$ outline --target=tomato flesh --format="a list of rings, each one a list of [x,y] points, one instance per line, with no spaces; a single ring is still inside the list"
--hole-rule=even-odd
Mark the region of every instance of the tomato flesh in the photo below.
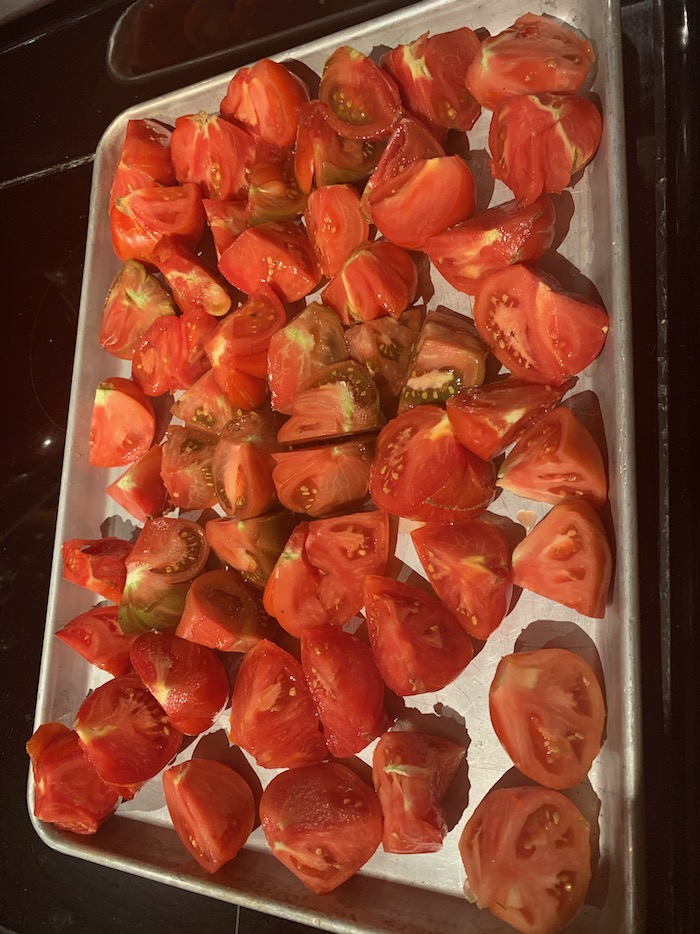
[[[319,100],[328,107],[327,119],[332,128],[341,135],[354,139],[372,140],[388,135],[400,112],[401,104],[399,92],[392,78],[367,57],[349,46],[337,48],[325,64],[319,89]]]
[[[189,248],[195,248],[205,227],[205,216],[198,187],[192,184],[185,184],[180,186],[138,189],[117,199],[110,211],[110,222],[113,246],[116,254],[122,262],[132,259],[148,264],[152,250],[161,238],[167,235]]]
[[[117,199],[133,191],[149,187],[172,186],[176,181],[172,166],[170,152],[171,130],[158,121],[147,119],[128,120],[124,141],[110,193],[109,209],[113,207]]]
[[[131,671],[130,649],[135,637],[123,635],[118,623],[118,610],[116,606],[95,606],[90,610],[75,617],[54,634],[57,638],[76,651],[89,662],[117,677]]]
[[[247,200],[231,201],[220,201],[213,199],[202,199],[202,204],[205,210],[206,220],[212,235],[218,260],[239,235],[248,227]]]
[[[106,488],[105,492],[119,505],[140,522],[144,523],[149,519],[163,514],[170,507],[170,499],[161,476],[162,448],[158,445],[154,445],[136,461],[116,480]]]
[[[310,194],[304,213],[305,222],[309,238],[316,254],[322,274],[330,278],[338,273],[355,248],[369,238],[369,226],[360,209],[360,199],[354,188],[346,184],[337,184],[318,188]]]
[[[269,411],[265,413],[249,412],[228,423],[220,435],[212,460],[212,473],[217,499],[226,514],[236,516],[240,519],[247,519],[262,515],[277,504],[277,495],[273,477],[275,464],[272,454],[279,449],[276,437],[276,421]]]
[[[234,200],[243,196],[247,188],[246,173],[255,160],[255,144],[251,135],[244,129],[218,116],[201,112],[177,118],[171,141],[172,162],[178,182],[198,184],[204,197],[223,201]]]
[[[172,414],[184,422],[185,426],[219,435],[227,424],[242,413],[241,409],[234,407],[217,382],[213,369],[209,369],[202,376],[180,395],[171,408]]]
[[[200,314],[209,314],[215,317],[220,317],[227,314],[231,307],[231,297],[216,278],[195,255],[192,251],[178,244],[169,237],[163,237],[156,245],[151,254],[151,260],[162,274],[171,289],[177,305],[183,313]]]
[[[98,467],[114,467],[123,466],[139,459],[151,448],[155,433],[155,414],[151,402],[133,381],[119,377],[111,377],[98,385],[95,395],[91,421],[89,441],[89,464]]]
[[[228,518],[220,518],[209,520],[206,525],[206,533],[212,549],[219,559],[240,573],[244,580],[257,587],[264,587],[297,522],[296,517],[285,511],[281,511],[246,520]]]
[[[110,286],[102,312],[99,339],[102,346],[115,357],[128,360],[133,358],[134,351],[152,322],[158,318],[175,314],[176,310],[172,298],[155,277],[148,273],[142,264],[134,260],[128,260],[120,269]]]
[[[116,604],[120,604],[126,579],[126,559],[131,551],[130,542],[114,537],[107,537],[99,540],[74,539],[65,541],[61,546],[62,572],[64,579],[83,587]]]

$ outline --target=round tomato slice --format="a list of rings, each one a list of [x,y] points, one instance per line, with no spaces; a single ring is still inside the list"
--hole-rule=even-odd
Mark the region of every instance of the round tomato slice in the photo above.
[[[173,315],[177,312],[172,298],[157,279],[146,271],[143,265],[134,260],[128,260],[121,268],[112,282],[102,311],[99,340],[102,346],[112,355],[121,359],[132,359],[136,347],[153,321],[161,317]]]
[[[255,143],[251,135],[244,129],[218,116],[201,111],[196,114],[181,116],[177,118],[171,141],[172,163],[179,183],[196,183],[206,197],[223,201],[241,198],[248,187],[246,173],[255,160]]]
[[[513,581],[516,585],[567,606],[589,617],[603,618],[612,572],[612,555],[604,529],[595,511],[585,500],[574,500],[555,505],[515,549],[512,557]]]
[[[135,383],[149,396],[159,396],[165,393],[189,388],[211,367],[203,346],[219,325],[216,318],[208,314],[193,315],[169,316],[158,319],[150,325],[134,352],[132,363],[132,376]]]
[[[158,242],[151,253],[151,260],[162,274],[172,291],[174,299],[182,312],[194,315],[208,314],[218,318],[227,314],[231,307],[231,297],[214,275],[205,266],[194,253],[166,236]]]
[[[179,751],[183,735],[170,724],[163,710],[134,673],[111,680],[94,690],[82,703],[77,714],[75,725],[82,749],[102,780],[118,785],[129,785],[146,781],[160,772]]]
[[[109,209],[113,207],[117,199],[132,192],[143,188],[175,185],[176,181],[172,166],[170,152],[171,130],[160,122],[148,119],[128,120],[125,137],[110,194]]]
[[[58,639],[76,651],[90,663],[108,672],[116,677],[127,673],[131,670],[130,651],[135,637],[125,636],[118,625],[118,607],[96,606],[90,610],[75,617],[54,634]]]
[[[107,537],[99,540],[88,540],[76,539],[64,541],[61,548],[62,572],[64,579],[83,587],[116,604],[120,603],[126,579],[126,559],[132,548],[130,542],[114,537]]]
[[[213,480],[219,504],[228,515],[235,515],[242,520],[263,515],[277,503],[277,495],[272,476],[275,463],[271,452],[279,450],[276,437],[276,421],[273,415],[269,412],[249,412],[230,422],[223,430],[216,445],[212,462]]]
[[[216,437],[209,432],[203,432],[193,428],[171,425],[162,446],[162,454],[161,475],[171,501],[175,507],[185,510],[205,509],[214,506],[217,501],[212,465],[216,444]]]
[[[328,107],[327,119],[332,128],[339,134],[354,139],[372,140],[387,136],[400,114],[401,104],[398,88],[391,77],[366,56],[347,45],[337,49],[326,62],[319,89],[319,100]]]
[[[123,466],[137,460],[147,452],[153,443],[155,432],[155,414],[151,402],[136,384],[130,380],[119,377],[112,377],[99,383],[96,391],[92,414],[89,443],[89,462],[92,466],[103,467]]]
[[[253,830],[256,816],[255,802],[250,788],[241,776],[221,762],[197,758],[167,769],[163,775],[163,789],[168,810],[175,829],[182,843],[202,868],[212,874],[236,856]]]
[[[486,277],[478,287],[474,307],[474,318],[477,329],[496,357],[516,377],[532,382],[559,385],[586,368],[601,352],[609,327],[609,317],[602,307],[572,293],[564,292],[556,280],[521,264],[517,264]]]
[[[297,109],[309,101],[309,94],[305,84],[281,64],[265,58],[251,66],[239,69],[230,82],[221,104],[221,113],[224,117],[238,121],[243,124],[255,135],[266,141],[282,147],[292,147],[295,141],[298,123]]]
[[[468,878],[469,899],[524,934],[555,934],[571,921],[583,903],[591,877],[590,827],[575,805],[559,792],[539,787],[517,787],[490,791],[481,802],[468,822],[460,840],[459,848]]]
[[[305,225],[323,275],[330,278],[338,273],[355,248],[369,238],[369,225],[360,209],[360,199],[355,189],[346,183],[318,188],[310,194],[304,213]]]
[[[106,488],[105,492],[121,507],[140,522],[144,523],[149,519],[161,515],[170,508],[169,496],[161,477],[162,449],[159,445],[155,445],[136,461],[116,480]]]
[[[489,692],[490,717],[495,731],[502,745],[517,768],[527,777],[546,787],[559,790],[572,787],[584,781],[600,749],[605,719],[605,704],[598,680],[588,663],[573,652],[559,648],[547,648],[540,650],[506,655],[499,664]]]
[[[375,792],[347,767],[338,762],[285,771],[275,777],[265,789],[260,804],[260,816],[263,829],[273,854],[312,891],[319,894],[332,891],[348,879],[368,861],[381,842],[382,830],[381,808]]]
[[[451,612],[435,597],[402,582],[379,576],[367,575],[364,582],[365,610],[372,647],[376,663],[387,685],[400,697],[439,691],[450,683],[466,668],[473,656],[473,645],[471,639]]]
[[[206,524],[206,534],[212,549],[219,559],[240,573],[244,580],[257,587],[264,587],[297,523],[298,519],[286,510],[246,520],[240,520],[227,517],[209,520]]]
[[[565,407],[558,407],[546,414],[525,432],[503,463],[498,474],[498,485],[518,495],[538,501],[555,504],[565,499],[583,498],[596,507],[602,506],[607,498],[607,478],[600,449],[588,430],[581,424],[571,410]]]
[[[118,258],[124,262],[132,258],[149,264],[151,251],[162,237],[167,235],[186,246],[194,249],[201,237],[205,224],[205,216],[198,187],[191,183],[180,186],[138,189],[117,199],[110,212],[110,222],[113,245]]]

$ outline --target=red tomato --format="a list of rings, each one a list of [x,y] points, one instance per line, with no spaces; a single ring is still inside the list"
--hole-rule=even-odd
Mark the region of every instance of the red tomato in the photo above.
[[[501,465],[497,482],[499,486],[526,498],[554,504],[569,498],[583,498],[596,507],[602,506],[607,498],[607,479],[601,452],[593,437],[568,408],[559,407],[545,415],[526,431]]]
[[[355,440],[332,445],[275,454],[276,465],[273,472],[273,478],[280,503],[293,512],[305,513],[313,517],[324,516],[337,511],[345,510],[361,503],[368,494],[370,469],[374,452],[373,443],[363,440]]]
[[[295,768],[320,762],[327,757],[326,743],[318,727],[318,717],[313,700],[306,685],[300,665],[293,657],[272,642],[263,639],[247,653],[240,668],[232,699],[230,739],[255,758],[256,762],[264,768]]]
[[[167,807],[174,827],[182,843],[202,868],[212,874],[236,856],[253,830],[256,816],[255,802],[250,788],[240,775],[221,762],[197,758],[169,768],[163,773],[163,788]]]
[[[484,460],[490,460],[499,454],[513,442],[519,434],[539,417],[560,403],[564,395],[577,383],[575,379],[568,380],[559,386],[528,383],[524,380],[509,377],[478,387],[464,390],[447,401],[446,408],[453,431],[460,442]]]
[[[179,637],[172,632],[153,631],[138,636],[131,649],[131,661],[136,672],[163,709],[172,725],[185,735],[197,735],[211,728],[228,701],[229,693],[228,676],[222,664],[211,649]]]
[[[234,201],[221,201],[210,199],[203,199],[202,203],[205,211],[207,223],[211,231],[218,260],[239,235],[248,225],[246,200]]]
[[[319,598],[318,587],[321,580],[321,573],[310,561],[306,551],[310,523],[300,522],[291,534],[270,574],[263,593],[263,600],[266,611],[275,618],[286,631],[297,637],[307,628],[330,624],[330,614]]]
[[[162,446],[161,475],[171,501],[175,507],[185,510],[204,509],[215,505],[217,499],[213,476],[212,461],[217,440],[210,432],[203,432],[193,428],[171,425]]]
[[[212,274],[191,251],[183,247],[168,237],[163,237],[154,248],[151,254],[151,260],[157,267],[170,287],[176,302],[182,312],[196,315],[206,313],[218,318],[227,314],[231,307],[231,297]]]
[[[427,32],[411,43],[397,46],[385,56],[383,63],[398,85],[405,106],[412,114],[423,121],[437,137],[444,136],[447,129],[467,131],[472,128],[480,113],[480,107],[465,87],[467,69],[480,49],[480,42],[473,30],[465,27],[430,37]]]
[[[464,829],[459,846],[470,892],[469,898],[523,934],[554,934],[571,921],[583,902],[591,878],[589,825],[575,805],[558,792],[538,787],[516,787],[491,791],[480,803]]]
[[[381,842],[382,819],[379,801],[372,789],[346,767],[337,762],[286,771],[276,776],[265,789],[260,804],[260,816],[263,829],[273,854],[312,891],[319,894],[330,892],[347,880],[369,860]]]
[[[603,618],[612,572],[612,558],[609,544],[603,527],[595,511],[586,501],[577,500],[556,504],[515,549],[512,557],[513,581],[516,585],[567,606],[589,617]]]
[[[163,710],[135,674],[128,674],[112,680],[94,690],[82,703],[77,714],[75,725],[82,749],[102,780],[118,785],[130,785],[148,780],[162,770],[179,751],[183,735],[170,724]]]
[[[205,217],[198,188],[190,183],[181,186],[139,189],[117,199],[109,214],[113,246],[121,262],[133,259],[149,263],[152,250],[160,239],[167,235],[183,245],[192,248],[196,246],[204,229]]]
[[[493,467],[474,456],[456,440],[445,412],[434,405],[423,405],[397,416],[380,433],[370,477],[370,489],[373,500],[379,508],[391,513],[420,521],[451,522],[478,514],[488,507],[495,493],[495,479]]]
[[[172,298],[157,279],[148,273],[143,265],[130,259],[121,268],[112,282],[102,311],[99,340],[102,346],[112,355],[121,359],[132,359],[136,347],[152,322],[161,317],[174,315],[176,310]]]
[[[132,364],[132,378],[147,396],[157,396],[180,389],[187,389],[211,367],[204,351],[204,345],[218,325],[216,319],[209,315],[200,314],[196,316],[170,316],[156,320],[147,330],[135,349]]]
[[[155,414],[151,402],[133,381],[119,377],[112,377],[99,383],[96,391],[92,414],[89,442],[89,462],[92,466],[103,467],[123,466],[137,460],[147,452],[153,443],[155,432]]]
[[[144,523],[147,519],[162,515],[170,506],[170,500],[161,475],[162,449],[157,443],[129,467],[120,477],[107,487],[105,491],[114,501],[139,522]]]
[[[94,834],[99,827],[115,810],[118,802],[119,795],[103,782],[90,762],[84,756],[76,733],[60,723],[45,723],[38,727],[26,745],[26,749],[31,759],[34,784],[34,814],[39,820],[54,824],[61,829],[80,834]]]
[[[315,302],[308,306],[287,325],[273,335],[270,340],[268,355],[268,375],[273,409],[289,415],[292,411],[293,403],[300,389],[315,375],[330,365],[348,358],[342,326],[334,312]]]
[[[384,577],[367,575],[364,582],[365,611],[375,661],[387,685],[400,697],[438,691],[450,683],[466,668],[473,656],[473,646],[470,638],[450,611],[435,597],[404,583]]]
[[[218,384],[213,370],[209,369],[181,395],[171,407],[172,414],[184,422],[188,426],[218,435],[229,421],[242,412],[233,406]]]
[[[542,196],[528,206],[521,206],[512,201],[491,208],[454,227],[428,239],[422,247],[438,270],[453,287],[467,294],[474,295],[482,278],[516,262],[531,262],[540,258],[554,241],[555,208],[550,197]]]
[[[422,565],[438,596],[462,624],[465,629],[473,638],[485,640],[500,624],[508,609],[512,589],[509,546],[503,535],[489,523],[481,519],[471,519],[450,525],[426,525],[413,531],[411,536]]]
[[[384,684],[369,647],[354,636],[330,626],[323,626],[304,630],[301,636],[301,659],[303,672],[319,713],[329,751],[336,757],[349,757],[361,751],[388,726],[388,718],[384,708]]]
[[[587,662],[572,652],[562,648],[547,648],[540,650],[507,655],[499,663],[489,693],[490,716],[496,734],[512,761],[522,774],[542,785],[559,790],[572,787],[584,781],[600,749],[605,719],[605,704],[600,686],[594,673]]]
[[[258,594],[242,580],[235,570],[214,570],[197,577],[188,591],[182,616],[176,631],[178,637],[218,651],[246,653],[266,635],[270,621],[264,614]]]
[[[76,651],[90,663],[116,677],[127,673],[131,670],[130,651],[134,638],[123,634],[118,623],[118,610],[116,606],[95,606],[90,610],[75,617],[54,634],[58,639]]]
[[[258,225],[272,221],[282,222],[293,219],[304,210],[307,200],[307,194],[301,191],[294,174],[293,160],[290,153],[288,158],[281,162],[258,162],[250,169],[248,177],[249,182],[248,199],[246,213],[250,225]]]
[[[214,335],[207,344],[206,351],[214,367],[223,368],[230,365],[242,370],[245,366],[245,359],[254,357],[261,353],[266,355],[273,335],[287,324],[287,314],[277,295],[268,286],[261,286],[242,306],[235,310],[222,322]]]
[[[268,392],[265,380],[260,376],[251,375],[242,368],[241,364],[251,369],[252,356],[237,359],[235,364],[228,354],[222,354],[222,361],[213,365],[214,378],[231,406],[242,413],[250,411],[263,405],[267,397]]]
[[[517,19],[513,25],[497,35],[485,38],[467,71],[466,86],[482,106],[493,109],[501,99],[524,94],[546,92],[576,93],[584,83],[595,61],[595,53],[589,40],[577,36],[570,28],[551,18],[527,13]]]
[[[373,783],[378,794],[384,818],[383,831],[383,849],[390,853],[426,853],[440,850],[447,831],[447,824],[442,802],[459,767],[465,758],[466,749],[445,738],[413,732],[396,731],[383,734],[375,748],[373,756]]]
[[[229,200],[242,197],[247,189],[246,173],[255,160],[255,142],[247,131],[217,116],[201,112],[177,118],[171,141],[172,162],[179,184],[194,183],[199,186],[203,195],[210,199]]]
[[[360,209],[360,199],[355,189],[349,184],[337,184],[318,188],[310,194],[304,213],[306,228],[323,275],[330,278],[338,273],[355,248],[369,237],[369,226]]]
[[[265,58],[250,67],[239,69],[230,82],[221,104],[221,116],[241,122],[256,136],[282,147],[292,147],[295,141],[298,122],[297,109],[309,100],[308,91],[303,82],[281,64]]]
[[[601,351],[609,329],[609,318],[602,307],[572,293],[562,291],[558,281],[519,263],[486,277],[478,287],[474,308],[474,318],[477,329],[496,357],[516,377],[532,382],[559,385],[587,367]]]
[[[110,194],[109,209],[113,207],[117,199],[137,190],[150,187],[170,186],[176,183],[170,156],[171,130],[157,121],[148,119],[128,120],[125,137]]]
[[[598,148],[602,132],[602,118],[595,104],[586,98],[552,94],[530,95],[505,99],[497,105],[492,118],[489,134],[489,146],[492,156],[490,164],[492,175],[501,180],[511,189],[521,205],[533,204],[544,192],[559,193],[570,184],[572,176],[590,162]]]
[[[354,139],[372,140],[387,136],[400,114],[401,104],[398,88],[391,77],[366,56],[348,46],[337,48],[326,62],[319,87],[319,100],[328,107],[327,119],[330,125],[338,134]]]
[[[418,284],[417,268],[411,256],[397,245],[385,241],[360,243],[340,270],[322,292],[322,301],[334,310],[345,325],[371,320],[389,314],[396,318],[410,305],[415,296]]]
[[[131,543],[115,537],[108,537],[98,540],[75,539],[66,541],[62,544],[61,551],[63,566],[62,572],[64,579],[83,587],[116,604],[120,603],[126,579],[126,558],[131,550]]]
[[[270,222],[246,229],[223,254],[219,262],[219,268],[227,280],[242,291],[250,295],[260,290],[260,286],[269,285],[284,302],[294,302],[311,292],[319,283],[321,274],[309,240],[294,223],[288,221],[283,223]]]
[[[212,549],[219,559],[240,573],[247,582],[258,587],[264,587],[297,522],[297,518],[285,510],[246,520],[240,520],[227,517],[209,520],[206,524],[206,533]]]
[[[277,504],[277,493],[272,477],[275,464],[271,452],[279,450],[276,437],[276,421],[270,411],[266,413],[249,412],[228,423],[218,440],[212,462],[212,472],[217,500],[224,511],[241,519],[247,519],[262,515]]]
[[[348,349],[352,358],[366,367],[379,392],[382,409],[387,410],[400,392],[407,376],[415,345],[422,324],[422,312],[418,307],[406,311],[397,319],[387,316],[355,325],[345,332],[345,338]]]

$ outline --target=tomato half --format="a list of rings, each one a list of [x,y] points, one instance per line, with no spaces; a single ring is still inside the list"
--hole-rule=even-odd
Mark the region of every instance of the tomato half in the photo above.
[[[166,770],[163,775],[163,789],[168,810],[175,829],[182,843],[202,868],[212,874],[236,856],[253,830],[256,816],[255,802],[250,788],[243,778],[225,764],[217,761],[195,758]]]
[[[213,316],[206,314],[199,315],[167,316],[152,323],[135,349],[132,364],[132,378],[147,396],[156,396],[181,389],[187,389],[211,367],[203,347],[216,329],[218,322]]]
[[[244,129],[218,116],[201,111],[196,114],[181,116],[177,118],[171,141],[172,163],[179,183],[196,183],[200,188],[204,197],[220,200],[234,200],[244,195],[247,188],[246,173],[255,160],[255,143],[251,135]]]
[[[201,199],[205,211],[207,223],[211,231],[218,261],[239,234],[248,227],[247,200],[231,201],[220,201],[212,199]]]
[[[370,140],[387,136],[400,114],[401,104],[399,92],[392,78],[365,55],[348,46],[337,48],[325,64],[319,89],[319,100],[328,107],[327,119],[332,128],[341,135],[355,139]]]
[[[460,840],[459,848],[468,878],[469,898],[480,908],[488,910],[523,934],[554,934],[571,921],[583,903],[591,879],[589,825],[574,804],[557,791],[536,787],[517,787],[490,791],[481,802],[468,822]]]
[[[501,744],[522,774],[542,785],[559,790],[572,787],[584,781],[600,749],[605,719],[605,704],[598,680],[588,663],[573,652],[559,648],[546,648],[540,650],[507,655],[499,663],[489,693],[489,705],[492,724]]]
[[[178,426],[171,424],[168,429],[167,436],[162,445],[161,475],[171,501],[175,507],[184,510],[204,509],[215,505],[217,499],[213,475],[212,463],[216,445],[216,437],[209,432],[203,432],[193,428]]]
[[[120,269],[110,286],[101,315],[99,341],[108,352],[121,359],[132,359],[136,347],[152,322],[160,317],[174,315],[176,311],[172,298],[157,279],[146,271],[143,265],[134,260],[128,260]]]
[[[217,382],[213,369],[209,369],[186,390],[178,398],[171,407],[171,413],[184,422],[186,426],[218,435],[230,421],[242,414],[242,410],[234,407]]]
[[[330,278],[338,273],[355,248],[369,238],[369,226],[360,209],[360,199],[355,189],[349,184],[337,184],[318,188],[309,195],[304,214],[306,228],[323,275]]]
[[[61,545],[62,573],[64,579],[83,587],[116,604],[120,603],[126,579],[126,559],[132,548],[130,542],[114,537],[107,537],[102,539],[92,540],[75,539],[66,541]]]
[[[246,126],[253,134],[281,147],[290,147],[294,145],[298,122],[297,109],[310,100],[308,91],[303,82],[281,64],[265,58],[251,66],[239,69],[230,81],[225,95],[221,102],[221,112],[224,117],[238,121]]]
[[[193,252],[175,242],[169,237],[163,237],[156,245],[151,253],[151,260],[162,274],[172,291],[175,301],[182,312],[196,315],[206,313],[217,318],[227,314],[231,307],[231,297],[218,280],[206,267]]]
[[[158,241],[166,235],[192,249],[197,245],[205,225],[205,216],[198,187],[191,183],[180,186],[138,189],[117,199],[110,212],[110,225],[114,250],[122,262],[132,259],[150,263],[150,254]]]
[[[246,520],[240,520],[227,517],[209,520],[206,525],[206,533],[212,549],[219,559],[240,573],[247,582],[258,587],[264,587],[297,522],[297,518],[285,510]]]
[[[594,509],[584,500],[574,500],[555,505],[515,549],[512,556],[513,582],[517,585],[567,606],[589,617],[603,618],[612,571],[612,559],[610,547],[603,527]]]
[[[484,278],[478,287],[474,307],[474,318],[477,329],[496,357],[516,377],[532,382],[559,385],[587,367],[601,351],[609,329],[609,318],[602,307],[570,292],[564,292],[556,280],[521,264],[517,264]]]
[[[275,464],[271,452],[279,450],[276,438],[276,420],[270,411],[264,412],[249,412],[228,423],[222,431],[215,449],[212,462],[212,473],[218,502],[226,513],[244,519],[261,516],[277,504],[277,495],[272,476]]]
[[[95,606],[90,610],[75,617],[54,634],[58,639],[76,651],[90,663],[116,677],[128,673],[131,669],[130,650],[135,637],[125,636],[118,625],[118,610],[116,606]]]
[[[172,186],[176,181],[171,161],[170,148],[171,130],[158,121],[147,119],[136,119],[128,121],[119,161],[113,180],[109,204],[110,211],[117,199],[133,191],[149,187]]]
[[[260,815],[262,827],[273,854],[312,891],[319,894],[332,891],[348,879],[368,861],[381,842],[382,818],[379,801],[373,790],[348,768],[337,762],[286,771],[275,777],[265,789],[260,804]]]
[[[153,443],[155,432],[155,414],[151,402],[133,381],[119,377],[112,377],[99,383],[95,395],[92,413],[89,441],[89,464],[98,467],[112,467],[123,466],[137,460],[147,452]]]

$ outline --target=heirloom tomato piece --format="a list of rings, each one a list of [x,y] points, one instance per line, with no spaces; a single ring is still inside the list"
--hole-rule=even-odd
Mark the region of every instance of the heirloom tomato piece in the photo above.
[[[319,101],[328,107],[327,118],[330,125],[338,134],[352,139],[371,140],[387,136],[401,113],[401,101],[398,89],[392,78],[365,55],[348,46],[337,48],[325,63],[319,90]]]
[[[153,443],[155,432],[155,414],[151,402],[133,381],[119,377],[112,377],[99,383],[95,395],[92,413],[89,441],[89,464],[98,467],[118,467],[134,462],[144,455]]]
[[[229,201],[222,201],[211,199],[201,199],[205,211],[207,223],[211,231],[218,261],[239,234],[248,227],[247,208],[247,200]]]
[[[192,251],[178,244],[169,237],[163,237],[154,248],[151,254],[151,260],[162,274],[172,291],[174,299],[182,312],[194,315],[206,313],[215,317],[222,317],[231,309],[231,297],[212,273],[205,266]]]
[[[468,898],[523,934],[555,934],[571,921],[583,903],[591,877],[590,827],[578,808],[559,792],[539,787],[514,787],[493,790],[486,795],[469,820],[461,836],[459,847],[467,876]]]
[[[284,307],[275,293],[266,286],[262,286],[259,290],[252,294],[242,306],[232,312],[221,324],[206,346],[206,351],[215,369],[222,370],[229,366],[257,377],[266,377],[266,358],[272,336],[287,324],[287,315]],[[251,372],[251,365],[261,354],[265,364],[262,371]]]
[[[305,84],[283,65],[268,59],[263,59],[253,65],[239,69],[230,81],[225,95],[221,102],[221,116],[243,123],[257,137],[281,147],[291,148],[295,142],[298,123],[297,109],[309,101],[309,94]]]
[[[336,184],[318,188],[310,193],[304,212],[306,229],[323,275],[329,278],[337,274],[356,247],[369,238],[369,225],[360,209],[360,199],[355,189],[349,184]]]
[[[226,514],[246,519],[262,515],[277,504],[277,495],[272,476],[275,465],[272,453],[279,450],[276,435],[277,424],[273,414],[269,412],[249,412],[228,423],[222,431],[215,449],[212,462],[212,472],[216,496],[220,505]]]
[[[166,770],[163,775],[163,788],[167,807],[174,827],[182,843],[202,868],[211,875],[236,856],[248,838],[255,824],[256,808],[251,789],[241,776],[228,766],[218,761],[194,758]]]
[[[437,595],[461,623],[466,631],[475,639],[484,640],[499,626],[508,609],[512,590],[509,546],[503,535],[487,521],[477,518],[446,525],[425,525],[412,531],[411,536],[422,565]]]
[[[110,225],[114,250],[122,262],[132,259],[149,264],[151,251],[163,236],[168,236],[185,246],[193,249],[201,237],[205,224],[205,216],[198,188],[191,183],[179,186],[138,189],[117,199],[110,211]]]
[[[255,161],[255,143],[251,135],[244,129],[218,116],[201,111],[196,114],[182,116],[177,118],[171,141],[172,162],[179,184],[192,183],[198,185],[204,197],[217,200],[234,200],[243,196],[247,188],[247,171]]]
[[[318,590],[322,574],[310,561],[306,551],[310,522],[300,522],[291,534],[271,572],[264,589],[263,601],[266,612],[275,618],[284,630],[297,637],[307,628],[329,624],[332,618],[327,607],[320,602]]]
[[[272,221],[281,222],[293,219],[304,210],[307,200],[307,194],[301,191],[294,174],[293,160],[290,153],[283,162],[257,162],[250,170],[248,176],[249,185],[247,207],[246,211],[249,224],[253,226]]]
[[[367,369],[379,392],[381,405],[384,410],[389,409],[401,391],[407,376],[415,345],[420,331],[423,315],[419,308],[408,309],[397,319],[387,316],[355,325],[345,332],[345,340],[351,357]]]
[[[489,693],[489,707],[492,724],[500,742],[515,765],[523,775],[546,787],[559,790],[572,787],[584,781],[601,747],[605,718],[605,704],[598,680],[587,662],[569,650],[557,648],[544,649],[506,655],[499,663]]]
[[[128,260],[121,268],[110,286],[101,315],[99,342],[113,356],[127,360],[132,359],[136,347],[153,321],[177,313],[171,296],[154,276],[148,273],[142,264],[134,260]]]
[[[588,617],[603,618],[612,572],[612,555],[605,531],[594,509],[584,500],[574,500],[556,504],[515,549],[512,557],[513,579],[514,584],[571,608]]]
[[[474,318],[477,329],[496,358],[509,369],[514,377],[533,382],[559,386],[586,368],[601,352],[609,327],[609,317],[601,306],[572,293],[563,291],[558,282],[552,277],[523,265],[517,264],[484,278],[478,287],[474,307]]]
[[[213,369],[209,369],[200,378],[181,394],[171,407],[171,413],[190,427],[218,435],[230,421],[242,414],[242,410],[233,406],[217,382]]]
[[[152,323],[135,349],[132,362],[132,378],[147,396],[158,396],[181,389],[189,389],[211,366],[203,348],[218,326],[217,319],[207,313],[194,315],[170,316],[158,319]]]
[[[131,543],[115,537],[107,537],[96,540],[73,539],[65,541],[61,546],[62,572],[64,579],[83,587],[116,604],[120,603],[126,579],[126,559],[131,550]]]
[[[162,446],[161,475],[171,501],[175,507],[184,510],[204,509],[213,506],[217,500],[213,476],[212,462],[216,445],[216,437],[209,432],[204,432],[193,428],[171,425]]]
[[[405,583],[380,576],[366,575],[364,582],[364,603],[372,649],[377,666],[390,689],[400,696],[409,696],[442,690],[466,668],[473,656],[472,640],[452,613],[436,597]]]
[[[109,204],[110,211],[117,199],[137,190],[152,187],[171,186],[176,184],[170,153],[171,130],[160,122],[149,119],[134,119],[128,121],[119,161],[113,180]]]
[[[383,815],[383,848],[386,853],[418,853],[435,852],[441,849],[448,828],[442,802],[458,769],[466,756],[465,748],[445,738],[419,733],[398,730],[383,734],[374,750],[372,770],[374,787],[379,797]]]
[[[347,880],[369,860],[381,842],[382,818],[379,801],[374,791],[346,766],[333,762],[290,770],[276,776],[265,789],[260,804],[260,815],[262,827],[273,854],[312,891],[319,894],[330,892]]]
[[[241,520],[230,517],[211,519],[206,524],[206,532],[211,548],[220,560],[240,573],[245,581],[259,588],[264,588],[299,519],[285,510],[245,520]]]
[[[116,791],[104,783],[93,766],[84,755],[76,732],[57,722],[40,725],[25,746],[31,760],[34,783],[34,814],[39,820],[54,824],[62,830],[85,835],[95,833],[103,822],[115,811],[119,797]]]
[[[319,729],[318,715],[299,663],[288,653],[268,640],[262,640],[246,654],[238,674],[232,698],[230,739],[251,755],[263,768],[286,768],[291,769],[322,762],[327,756],[328,752],[324,738]]]
[[[75,617],[54,634],[58,639],[77,652],[90,663],[116,677],[127,673],[131,670],[130,649],[135,637],[125,636],[118,625],[118,608],[114,606],[95,606],[90,610]]]

